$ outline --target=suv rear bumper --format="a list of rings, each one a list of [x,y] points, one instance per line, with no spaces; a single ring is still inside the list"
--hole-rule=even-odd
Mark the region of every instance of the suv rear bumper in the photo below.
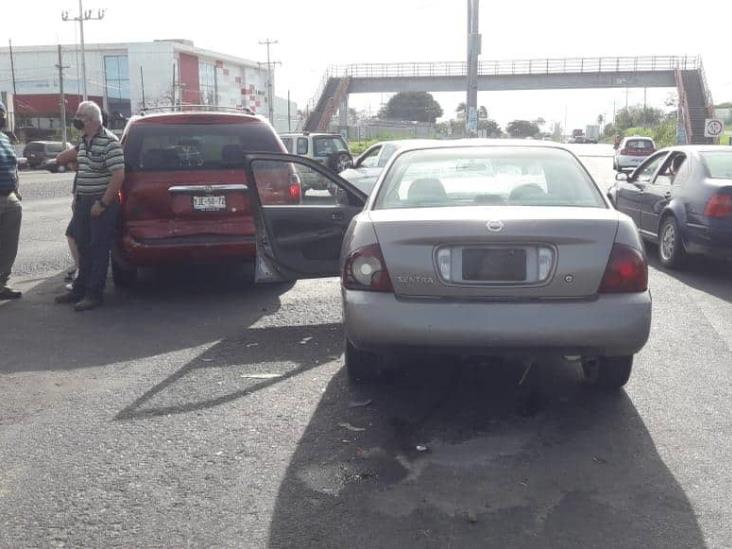
[[[115,259],[126,265],[136,267],[152,267],[180,263],[206,263],[230,259],[253,260],[256,256],[256,236],[222,235],[202,235],[156,238],[136,239],[129,235],[124,235],[115,250]]]

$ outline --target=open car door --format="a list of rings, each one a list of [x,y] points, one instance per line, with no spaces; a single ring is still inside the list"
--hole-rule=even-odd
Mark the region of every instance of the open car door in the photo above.
[[[292,154],[245,154],[246,171],[257,223],[257,255],[256,282],[270,282],[334,276],[339,274],[340,252],[343,239],[353,217],[362,211],[367,199],[367,195],[317,162]]]

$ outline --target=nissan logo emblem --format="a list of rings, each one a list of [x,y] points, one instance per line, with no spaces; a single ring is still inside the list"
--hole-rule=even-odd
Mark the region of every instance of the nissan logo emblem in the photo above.
[[[492,220],[487,223],[487,227],[489,231],[494,232],[498,232],[502,231],[504,227],[504,223],[502,221],[498,220]]]

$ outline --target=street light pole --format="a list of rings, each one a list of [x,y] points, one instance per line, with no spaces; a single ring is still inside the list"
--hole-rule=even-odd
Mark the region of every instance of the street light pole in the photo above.
[[[82,66],[82,80],[83,100],[88,101],[85,51],[84,26],[84,21],[97,20],[102,20],[105,14],[105,10],[100,8],[94,16],[91,10],[84,11],[83,6],[83,0],[79,0],[79,14],[75,17],[70,17],[68,11],[62,12],[62,19],[64,22],[73,21],[79,23],[80,31],[81,62]]]

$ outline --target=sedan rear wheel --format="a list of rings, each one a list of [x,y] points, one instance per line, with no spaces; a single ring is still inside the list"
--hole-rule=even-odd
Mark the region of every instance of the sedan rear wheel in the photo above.
[[[632,370],[633,360],[633,355],[628,356],[610,357],[600,357],[597,359],[583,362],[582,366],[585,379],[589,384],[598,389],[604,391],[616,391],[623,387],[629,379]]]
[[[380,381],[384,377],[386,361],[386,357],[380,354],[359,350],[346,338],[345,345],[345,364],[350,381],[356,383],[364,383]]]
[[[682,264],[685,258],[685,251],[676,219],[672,216],[668,216],[662,221],[658,236],[659,242],[659,259],[663,266],[670,269],[679,268]]]

